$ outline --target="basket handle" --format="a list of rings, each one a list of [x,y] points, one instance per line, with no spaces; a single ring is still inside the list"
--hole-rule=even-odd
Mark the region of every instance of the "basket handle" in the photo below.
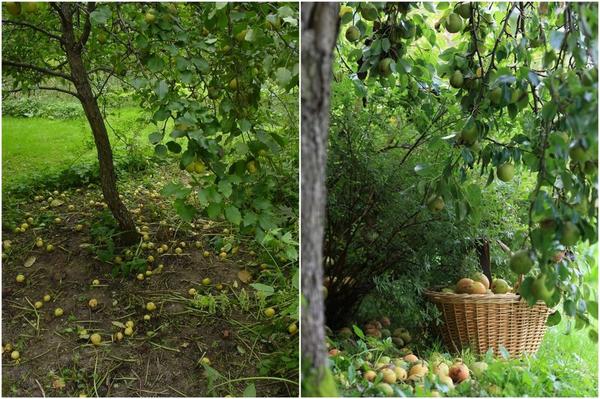
[[[486,238],[480,238],[476,240],[476,249],[478,253],[480,266],[483,272],[491,283],[492,279],[491,270],[490,247],[490,241]]]

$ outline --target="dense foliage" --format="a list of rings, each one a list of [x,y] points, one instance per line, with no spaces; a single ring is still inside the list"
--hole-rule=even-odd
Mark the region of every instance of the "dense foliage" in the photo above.
[[[329,324],[337,328],[368,294],[361,311],[363,315],[388,306],[417,326],[434,318],[416,298],[424,287],[452,282],[478,268],[478,238],[491,241],[492,273],[514,282],[527,301],[543,300],[552,307],[562,302],[562,308],[549,322],[560,322],[560,312],[572,318],[580,328],[590,323],[589,315],[597,317],[596,289],[582,280],[589,267],[585,258],[573,263],[566,256],[558,262],[553,258],[566,249],[576,251],[581,241],[596,242],[597,230],[597,6],[583,3],[349,3],[340,9],[341,25],[333,91],[328,184],[329,189],[325,270],[328,295],[326,304]],[[524,248],[533,266],[522,281],[508,266],[508,258],[496,240],[508,245],[512,253]]]

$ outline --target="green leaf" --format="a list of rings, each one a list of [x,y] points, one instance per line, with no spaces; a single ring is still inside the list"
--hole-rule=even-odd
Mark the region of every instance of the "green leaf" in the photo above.
[[[225,198],[229,198],[231,196],[232,192],[232,186],[230,182],[226,180],[221,180],[218,185],[218,191],[222,193]]]
[[[192,58],[192,63],[197,67],[200,72],[206,72],[210,69],[210,65],[209,64],[204,58],[200,57],[196,58]]]
[[[161,80],[158,84],[156,89],[155,91],[159,99],[163,100],[168,93],[169,89],[168,83],[165,80]]]
[[[277,12],[279,16],[283,18],[288,17],[295,17],[295,13],[293,9],[288,6],[283,6],[279,8]]]
[[[357,325],[353,325],[353,330],[356,335],[363,340],[365,340],[366,339],[364,333],[362,331]]]
[[[153,72],[157,72],[161,71],[164,67],[164,61],[159,57],[155,56],[152,56],[147,60],[146,64],[150,71]]]
[[[562,318],[561,317],[560,310],[559,312],[558,310],[551,314],[550,314],[545,325],[550,326],[558,325],[560,322]]]
[[[572,317],[576,315],[576,305],[574,301],[570,300],[566,300],[563,304],[563,308],[565,312],[566,315]]]
[[[216,219],[220,216],[222,212],[222,208],[220,204],[218,203],[211,203],[206,209],[208,217],[212,219]]]
[[[238,123],[239,127],[242,132],[246,132],[249,131],[252,126],[252,124],[246,119],[241,119]]]
[[[181,183],[171,182],[165,185],[161,191],[162,196],[174,196],[178,199],[184,199],[188,197],[191,192],[191,189],[185,188]]]
[[[190,64],[190,61],[182,57],[177,57],[176,60],[176,68],[180,71],[186,71]]]
[[[243,221],[244,226],[250,226],[256,224],[256,223],[258,220],[258,215],[255,213],[251,211],[247,211],[249,212],[245,212],[244,216]]]
[[[588,337],[594,342],[597,343],[598,341],[598,333],[596,329],[592,328],[591,327],[588,333]]]
[[[275,75],[275,79],[276,79],[278,84],[283,88],[284,88],[288,85],[291,80],[292,76],[292,74],[288,69],[281,67],[279,67],[276,71]]]
[[[112,16],[112,10],[107,6],[100,6],[90,13],[90,21],[93,26],[105,25]]]
[[[193,206],[185,203],[185,200],[181,199],[177,199],[174,203],[174,207],[177,213],[181,219],[187,222],[192,221],[194,216],[195,216],[196,210]]]
[[[198,195],[199,201],[202,206],[204,206],[208,205],[209,201],[208,197],[207,190],[201,188],[200,190],[199,188]]]
[[[232,205],[230,205],[225,208],[225,216],[228,221],[235,225],[239,225],[240,224],[242,219],[241,214],[238,208]]]
[[[255,289],[255,290],[259,291],[266,297],[273,295],[275,291],[273,287],[264,284],[258,283],[254,283],[249,285]]]
[[[593,318],[598,319],[598,302],[594,301],[587,301],[587,308],[589,313]]]
[[[243,393],[243,397],[256,397],[256,389],[254,383],[251,383],[245,388]]]
[[[182,149],[181,145],[180,145],[174,141],[170,141],[166,143],[168,150],[174,153],[179,153],[183,150]]]
[[[556,114],[558,107],[557,109],[557,104],[554,102],[548,102],[543,106],[542,111],[542,118],[547,122],[551,121],[554,117]]]
[[[159,143],[161,142],[163,138],[163,134],[160,132],[154,132],[150,134],[149,134],[148,138],[149,138],[150,143],[154,145]]]

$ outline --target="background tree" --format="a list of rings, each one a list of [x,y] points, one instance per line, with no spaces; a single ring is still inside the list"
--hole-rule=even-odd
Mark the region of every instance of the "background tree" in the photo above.
[[[304,84],[302,90],[302,163],[303,167],[302,180],[302,291],[303,295],[302,328],[303,387],[305,396],[331,396],[335,394],[335,386],[327,370],[326,356],[324,342],[324,318],[322,280],[322,248],[326,199],[325,180],[325,168],[327,160],[327,138],[329,126],[329,90],[332,68],[332,54],[338,30],[338,15],[339,5],[335,3],[304,3],[302,9],[302,80]]]
[[[212,219],[223,217],[246,233],[253,233],[259,241],[274,235],[279,244],[275,254],[282,259],[297,259],[297,250],[294,237],[278,228],[294,222],[295,202],[278,204],[278,198],[296,198],[293,186],[279,184],[278,173],[283,170],[297,171],[297,158],[286,159],[287,168],[272,157],[287,148],[298,127],[292,104],[298,81],[298,12],[296,4],[199,4],[156,3],[72,4],[51,3],[33,7],[16,5],[6,6],[13,16],[5,22],[4,64],[14,91],[40,90],[57,90],[74,95],[82,102],[98,147],[102,187],[107,203],[124,231],[135,231],[131,217],[118,198],[109,141],[98,102],[113,83],[133,90],[142,107],[149,112],[156,129],[149,137],[157,156],[166,158],[169,152],[190,175],[191,184],[171,183],[162,193],[173,197],[176,210],[185,221],[190,221],[200,211]],[[285,110],[289,118],[282,120],[275,117],[274,108]],[[23,40],[28,35],[36,40]],[[52,88],[44,82],[56,83]]]
[[[103,94],[107,81],[115,72],[115,66],[111,67],[100,59],[90,56],[88,49],[92,28],[91,17],[96,8],[95,2],[85,4],[67,3],[5,3],[10,19],[3,19],[3,80],[7,80],[12,88],[4,92],[11,92],[35,90],[52,90],[72,95],[80,101],[93,134],[98,155],[101,186],[105,200],[123,233],[123,242],[132,243],[137,237],[133,218],[120,199],[117,188],[111,147],[105,123],[98,104],[98,97]],[[101,75],[106,77],[106,82],[94,86],[93,81],[99,81]]]

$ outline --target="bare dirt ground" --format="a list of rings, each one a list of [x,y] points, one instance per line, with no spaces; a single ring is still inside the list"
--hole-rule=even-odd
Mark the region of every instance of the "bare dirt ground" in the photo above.
[[[18,225],[32,221],[23,233],[3,229],[4,252],[2,282],[3,396],[12,396],[240,396],[253,385],[258,396],[297,396],[297,380],[271,374],[274,368],[272,355],[289,343],[288,324],[294,321],[284,317],[267,318],[263,313],[269,302],[246,283],[268,281],[271,266],[259,266],[261,260],[221,224],[201,220],[188,227],[167,214],[172,211],[168,202],[162,200],[156,189],[133,184],[123,190],[123,197],[136,216],[139,226],[148,237],[129,249],[115,248],[111,261],[101,261],[99,254],[107,250],[97,239],[102,236],[101,215],[106,214],[98,188],[94,187],[62,192],[38,193],[42,198],[26,199],[4,214]],[[142,259],[145,279],[138,280],[135,273],[129,276],[112,276],[111,270],[134,259]],[[226,257],[218,257],[221,250],[214,248],[214,241],[232,243]],[[133,322],[133,334],[119,339],[129,321]],[[94,333],[101,334],[101,345],[92,345],[90,337]],[[17,361],[10,358],[14,349],[21,355]],[[150,312],[145,306],[152,301],[157,308]],[[159,245],[168,245],[167,251],[159,254]],[[23,283],[15,281],[18,274],[26,276]],[[96,299],[98,305],[92,309],[89,304],[90,299]],[[56,307],[63,310],[62,317],[54,314]],[[47,251],[47,244],[55,246],[52,252]],[[209,284],[201,284],[205,278],[211,279]],[[37,247],[39,237],[44,243]],[[191,287],[198,292],[190,295]]]

